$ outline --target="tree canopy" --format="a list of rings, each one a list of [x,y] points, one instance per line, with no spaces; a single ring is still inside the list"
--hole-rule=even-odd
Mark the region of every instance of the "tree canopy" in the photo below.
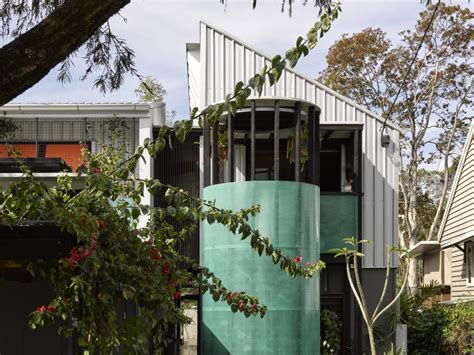
[[[127,73],[143,79],[135,65],[135,54],[124,39],[116,35],[108,20],[115,15],[120,15],[119,11],[129,4],[131,0],[102,0],[98,2],[94,0],[5,0],[0,3],[0,38],[9,42],[0,49],[0,106],[4,105],[31,87],[45,76],[59,64],[58,81],[67,82],[71,80],[70,71],[74,61],[74,57],[79,49],[83,50],[86,69],[81,79],[95,76],[94,87],[104,92],[117,90],[122,84]],[[314,5],[327,12],[331,10],[332,0],[314,0]],[[288,2],[290,13],[294,0],[282,0],[282,12]],[[257,3],[255,0],[247,0],[255,7]]]
[[[400,186],[402,211],[403,211],[401,244],[412,248],[421,237],[431,240],[435,238],[445,204],[450,178],[453,170],[449,168],[460,152],[460,146],[464,140],[472,115],[473,94],[472,89],[474,50],[472,39],[474,32],[472,23],[473,13],[467,8],[447,5],[441,2],[438,7],[431,5],[421,13],[415,28],[400,32],[401,41],[399,45],[394,46],[381,29],[368,28],[350,36],[346,34],[330,48],[327,57],[327,67],[321,74],[319,79],[339,92],[350,97],[403,129],[400,148],[401,172]],[[426,200],[421,188],[421,169],[430,167],[441,170],[439,194],[436,198],[435,206],[427,233],[418,233],[422,214],[426,223],[426,210],[420,211],[425,205]],[[421,49],[410,72],[409,66],[421,42]],[[431,18],[437,9],[432,25],[428,28]],[[394,101],[400,86],[402,94]],[[410,278],[410,286],[414,281],[414,270]],[[406,82],[402,87],[403,79],[409,71]],[[414,260],[411,265],[415,271]]]

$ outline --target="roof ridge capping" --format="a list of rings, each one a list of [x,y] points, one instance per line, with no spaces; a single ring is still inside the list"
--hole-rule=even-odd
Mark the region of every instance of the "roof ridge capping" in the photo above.
[[[316,80],[308,77],[297,72],[291,68],[285,67],[285,71],[286,70],[317,86],[320,89],[328,92],[343,101],[353,106],[377,120],[385,123],[384,119],[367,108],[357,103],[351,99],[335,91],[327,86]],[[208,22],[208,21],[202,19],[199,21],[200,25],[203,25],[212,29],[233,40],[243,46],[249,49],[271,61],[272,58],[273,57],[252,46],[235,36]],[[404,130],[394,123],[387,120],[386,125],[404,134]]]

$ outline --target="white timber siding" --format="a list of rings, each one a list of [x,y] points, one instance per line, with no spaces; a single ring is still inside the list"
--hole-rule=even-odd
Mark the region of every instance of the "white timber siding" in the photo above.
[[[473,121],[465,144],[454,182],[440,230],[440,242],[442,247],[457,239],[465,237],[469,233],[474,232],[474,130],[474,123]],[[453,301],[468,297],[474,297],[474,286],[467,287],[466,263],[464,261],[464,254],[457,247],[451,247],[451,297]],[[462,242],[460,247],[464,247]]]
[[[385,132],[392,138],[389,148],[381,148],[380,137],[383,120],[373,113],[320,83],[286,68],[279,82],[274,86],[265,85],[261,96],[283,97],[303,100],[315,103],[321,110],[321,125],[353,124],[364,125],[363,132],[363,198],[362,225],[363,233],[362,238],[370,240],[371,244],[364,246],[365,257],[364,267],[377,268],[386,266],[386,246],[398,245],[398,187],[399,165],[399,128],[389,123]],[[188,83],[191,109],[196,105],[200,110],[210,104],[223,101],[226,95],[233,92],[234,85],[239,81],[247,82],[255,73],[259,73],[265,64],[271,65],[271,57],[267,56],[231,35],[201,21],[200,28],[200,44],[188,44]],[[394,268],[397,264],[395,260],[391,264]]]

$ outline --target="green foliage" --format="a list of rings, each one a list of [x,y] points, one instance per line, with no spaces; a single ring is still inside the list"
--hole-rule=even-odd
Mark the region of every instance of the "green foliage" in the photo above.
[[[403,294],[400,300],[400,322],[408,325],[408,348],[411,354],[462,354],[472,350],[472,346],[470,338],[473,334],[472,324],[474,324],[474,304],[471,302],[459,302],[453,305],[449,305],[436,303],[431,305],[428,300],[441,292],[441,286],[429,285],[421,288],[420,293],[414,296]]]
[[[6,138],[10,135],[18,128],[11,118],[5,117],[0,117],[0,139],[2,139]]]
[[[335,354],[339,354],[340,350],[340,346],[342,339],[342,322],[339,318],[337,314],[333,311],[329,309],[325,309],[321,311],[320,320],[321,318],[321,354],[324,355]]]
[[[345,95],[391,122],[395,123],[404,131],[400,136],[401,176],[400,182],[401,206],[404,213],[400,219],[405,245],[413,246],[417,241],[434,239],[440,224],[450,179],[453,175],[449,165],[459,152],[458,146],[463,142],[471,120],[473,99],[471,78],[474,73],[472,44],[473,22],[473,12],[467,7],[441,2],[437,5],[430,5],[431,1],[421,1],[428,6],[420,15],[415,28],[404,30],[395,44],[388,39],[383,29],[369,27],[352,35],[345,34],[331,46],[326,57],[328,65],[318,79],[341,94]],[[437,184],[426,187],[427,177],[422,170],[426,166],[444,171],[432,174]],[[416,56],[415,64],[409,70],[410,60]],[[414,286],[415,275],[411,275],[410,287]],[[431,21],[435,9],[435,19]]]
[[[386,355],[404,355],[405,353],[402,348],[398,348],[393,344],[395,343],[391,343],[389,349],[385,352],[383,353]]]
[[[150,76],[146,76],[140,80],[138,87],[134,91],[140,102],[152,103],[153,102],[160,103],[164,103],[164,100],[167,93],[163,85],[156,79]]]
[[[167,343],[166,334],[171,324],[186,324],[189,320],[175,302],[185,293],[209,293],[216,302],[226,302],[232,312],[242,313],[245,317],[265,315],[267,309],[256,297],[226,288],[214,273],[177,253],[177,244],[194,233],[202,221],[224,224],[232,233],[249,240],[250,247],[260,256],[264,254],[293,277],[310,277],[324,266],[322,262],[303,267],[280,250],[273,247],[269,238],[264,237],[248,224],[250,218],[256,217],[260,206],[253,206],[236,212],[217,208],[213,202],[194,198],[181,189],[166,185],[157,180],[137,180],[132,175],[144,151],[141,147],[125,162],[111,159],[112,147],[97,155],[91,155],[81,165],[78,172],[85,188],[79,193],[73,193],[71,178],[65,175],[58,178],[56,187],[49,187],[39,182],[26,168],[23,178],[0,193],[1,217],[2,224],[14,224],[29,223],[33,220],[52,220],[60,228],[76,238],[76,245],[66,257],[49,262],[38,261],[28,266],[34,276],[48,278],[54,286],[55,295],[48,305],[40,306],[31,314],[30,325],[34,328],[56,323],[61,334],[68,337],[73,330],[73,317],[79,317],[77,325],[79,346],[92,353],[107,353],[121,346],[129,353],[144,353],[150,336],[158,352]],[[154,194],[159,193],[161,189],[165,189],[166,207],[152,207],[140,204],[145,189]],[[117,302],[128,301],[138,307],[137,315],[126,319],[122,325],[118,324]],[[138,228],[138,219],[148,215],[149,221],[145,227]],[[173,219],[185,226],[178,230],[172,224]],[[178,267],[183,262],[191,266],[189,271]]]

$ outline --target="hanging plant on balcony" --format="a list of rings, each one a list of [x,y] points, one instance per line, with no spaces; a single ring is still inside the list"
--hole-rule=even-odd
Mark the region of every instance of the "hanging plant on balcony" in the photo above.
[[[226,129],[226,125],[220,126],[222,125],[219,125],[218,136],[218,144],[219,160],[223,162],[227,161],[228,157],[228,137]]]
[[[309,153],[307,147],[308,142],[309,138],[309,131],[307,123],[303,122],[301,129],[300,155],[301,171],[303,171],[306,163],[309,157]],[[287,148],[286,157],[292,165],[295,161],[295,138],[291,136],[287,140]]]

